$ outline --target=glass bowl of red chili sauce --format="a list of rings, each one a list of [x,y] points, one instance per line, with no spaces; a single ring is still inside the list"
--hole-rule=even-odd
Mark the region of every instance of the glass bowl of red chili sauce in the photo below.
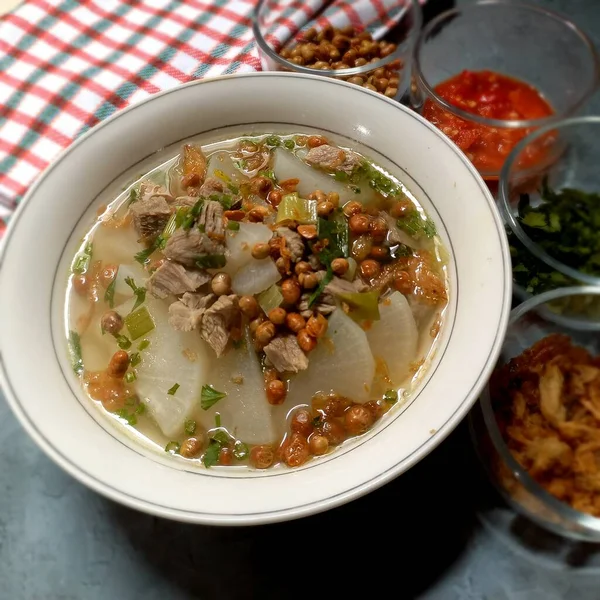
[[[530,5],[487,0],[442,13],[424,28],[416,43],[411,99],[413,107],[441,130],[461,148],[486,180],[497,180],[503,163],[516,144],[534,129],[569,115],[583,105],[597,87],[599,79],[599,63],[597,54],[588,37],[571,22],[556,13]],[[544,158],[545,149],[531,149],[532,153],[521,157],[523,167],[528,168]]]
[[[578,286],[549,291],[526,301],[512,311],[507,332],[498,362],[487,387],[469,417],[470,432],[476,451],[492,482],[506,501],[515,511],[550,531],[570,539],[600,542],[600,338],[600,320],[581,317],[577,308],[580,304],[600,300],[600,287]],[[559,316],[556,312],[557,303],[565,309]]]

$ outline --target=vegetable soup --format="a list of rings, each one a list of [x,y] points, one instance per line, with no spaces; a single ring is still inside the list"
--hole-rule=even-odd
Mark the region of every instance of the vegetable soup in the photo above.
[[[155,447],[172,454],[174,458],[207,467],[233,465],[264,469],[279,464],[294,467],[332,451],[346,439],[366,433],[390,408],[405,401],[424,370],[441,326],[448,298],[445,253],[433,223],[401,180],[358,152],[320,135],[262,135],[217,141],[204,139],[188,141],[178,154],[135,180],[101,209],[74,258],[67,291],[68,343],[73,367],[91,401]]]

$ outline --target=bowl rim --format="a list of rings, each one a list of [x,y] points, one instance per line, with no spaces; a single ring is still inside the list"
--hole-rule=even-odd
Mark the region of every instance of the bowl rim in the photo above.
[[[596,536],[600,535],[600,518],[578,511],[555,497],[538,484],[518,462],[514,457],[504,440],[497,423],[491,403],[490,387],[488,382],[485,387],[479,402],[486,428],[495,449],[500,456],[503,462],[507,465],[517,481],[531,494],[550,508],[562,518],[575,522],[577,526],[592,533]],[[508,326],[513,325],[529,312],[553,300],[576,295],[589,294],[600,296],[600,287],[590,286],[571,286],[548,291],[530,298],[511,311]]]
[[[254,38],[260,50],[264,52],[268,57],[282,67],[293,72],[305,74],[339,78],[344,77],[359,76],[385,66],[405,55],[411,56],[422,26],[422,9],[418,0],[405,0],[411,7],[415,21],[414,25],[405,40],[399,45],[393,53],[377,61],[362,66],[345,69],[315,69],[295,64],[277,54],[266,40],[260,29],[259,18],[260,11],[271,0],[260,0],[252,14],[252,29]],[[407,63],[402,68],[410,68]]]
[[[588,100],[595,91],[600,83],[600,56],[591,38],[573,22],[558,12],[530,4],[501,0],[479,0],[471,4],[453,8],[442,13],[430,21],[422,30],[415,44],[413,61],[415,77],[418,82],[431,98],[446,110],[459,116],[466,120],[486,126],[513,129],[531,127],[539,127],[558,121],[575,112]],[[573,32],[583,43],[587,48],[593,64],[593,76],[588,87],[573,106],[561,113],[538,119],[508,120],[488,118],[468,112],[453,105],[437,94],[433,86],[429,84],[421,68],[420,51],[428,36],[441,24],[458,16],[462,13],[484,9],[489,6],[528,11],[535,13],[541,18],[550,18],[563,24]]]
[[[418,446],[412,454],[382,472],[352,488],[344,490],[333,496],[319,499],[300,506],[265,512],[224,515],[216,513],[204,513],[159,505],[140,496],[134,496],[97,478],[52,445],[38,429],[34,421],[20,404],[17,394],[10,382],[4,361],[0,352],[0,384],[12,411],[33,440],[54,462],[76,479],[103,496],[127,506],[157,516],[186,522],[219,525],[250,525],[277,522],[303,517],[333,508],[360,497],[382,486],[413,466],[442,442],[468,413],[491,373],[502,346],[502,336],[497,335],[489,350],[487,362],[475,378],[467,395],[440,427]],[[487,186],[465,155],[436,128],[422,117],[381,94],[338,80],[315,75],[275,72],[251,72],[196,80],[152,95],[115,113],[85,133],[64,150],[38,178],[20,203],[11,219],[0,247],[0,276],[9,241],[30,201],[54,168],[95,133],[132,111],[160,97],[175,93],[181,89],[235,79],[267,78],[299,78],[318,82],[323,85],[336,85],[345,87],[353,93],[364,93],[379,101],[386,102],[395,109],[408,114],[426,127],[458,157],[479,187],[490,211],[499,236],[501,257],[504,265],[503,292],[499,305],[498,332],[503,333],[508,325],[512,285],[508,247],[500,216]]]
[[[592,285],[600,285],[600,277],[584,273],[567,265],[553,257],[530,238],[515,217],[511,210],[510,197],[510,184],[511,172],[518,159],[519,154],[531,143],[549,133],[574,126],[589,125],[600,125],[600,116],[589,115],[569,118],[542,127],[531,133],[520,141],[509,154],[501,169],[500,174],[498,195],[501,212],[505,222],[529,252],[550,267],[583,284]]]

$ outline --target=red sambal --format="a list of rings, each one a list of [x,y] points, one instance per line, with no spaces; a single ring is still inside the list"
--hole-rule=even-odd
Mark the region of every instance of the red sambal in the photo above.
[[[449,103],[467,112],[483,117],[504,120],[520,120],[539,119],[552,115],[554,111],[538,90],[522,81],[490,71],[463,72],[437,85],[434,92]],[[520,140],[531,132],[532,128],[507,129],[486,126],[458,117],[430,100],[426,100],[422,115],[435,125],[463,150],[477,169],[489,178],[498,173],[511,150]],[[521,166],[526,167],[536,163],[544,152],[544,147],[528,147],[526,155],[522,156]]]

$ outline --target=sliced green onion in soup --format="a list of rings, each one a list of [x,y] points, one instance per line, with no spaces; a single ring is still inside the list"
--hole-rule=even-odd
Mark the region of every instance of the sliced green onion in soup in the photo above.
[[[344,293],[338,294],[340,299],[348,304],[350,308],[349,316],[356,320],[368,320],[372,321],[380,319],[379,308],[378,304],[379,300],[379,291],[370,291],[368,292]]]
[[[257,299],[260,306],[267,316],[272,309],[280,307],[283,302],[283,297],[278,285],[274,284],[266,290],[258,295]]]
[[[292,221],[300,223],[317,223],[317,201],[300,198],[297,191],[283,196],[278,208],[277,217],[277,224]]]
[[[155,328],[154,322],[150,314],[145,306],[142,307],[126,316],[125,318],[125,323],[132,340],[135,340],[143,336]]]
[[[166,444],[165,448],[165,452],[168,452],[174,454],[179,452],[181,446],[180,445],[177,441],[171,441]]]

